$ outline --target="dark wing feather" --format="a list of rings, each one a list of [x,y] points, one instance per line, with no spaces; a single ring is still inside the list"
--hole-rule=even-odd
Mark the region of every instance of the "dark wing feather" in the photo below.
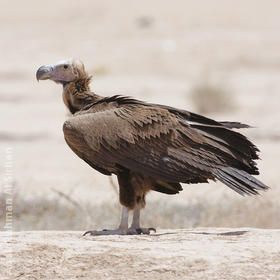
[[[245,128],[249,128],[252,126],[238,122],[221,121],[217,121],[192,112],[187,111],[164,105],[155,104],[153,105],[159,106],[166,109],[179,117],[188,121],[189,121],[189,123],[207,126],[216,127],[223,127],[231,129],[235,128],[238,129]]]

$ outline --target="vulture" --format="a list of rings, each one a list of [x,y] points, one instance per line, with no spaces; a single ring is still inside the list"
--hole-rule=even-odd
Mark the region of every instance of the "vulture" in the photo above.
[[[36,76],[37,80],[51,80],[63,86],[63,100],[72,115],[63,123],[63,131],[66,142],[74,153],[94,169],[108,176],[115,174],[118,180],[119,190],[119,200],[122,207],[120,226],[116,229],[92,230],[85,232],[90,235],[131,234],[150,234],[155,228],[145,228],[140,226],[140,212],[145,206],[145,197],[150,190],[170,195],[179,193],[182,189],[182,183],[187,184],[205,183],[209,180],[219,181],[241,195],[256,195],[260,191],[268,189],[266,185],[252,176],[260,174],[255,161],[258,157],[258,148],[243,135],[233,130],[250,126],[237,122],[221,122],[187,111],[168,106],[144,102],[127,96],[119,95],[104,97],[96,94],[90,90],[91,77],[85,70],[84,64],[79,60],[70,59],[53,64],[41,66],[37,71]],[[129,212],[133,210],[133,218],[130,228],[128,224]]]

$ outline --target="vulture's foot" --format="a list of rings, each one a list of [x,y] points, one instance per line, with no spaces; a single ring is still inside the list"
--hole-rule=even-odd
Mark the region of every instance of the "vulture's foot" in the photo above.
[[[83,234],[83,236],[89,235],[93,236],[108,235],[127,235],[127,230],[119,229],[114,230],[110,230],[104,229],[105,230],[98,231],[94,230],[92,231],[88,231]]]
[[[110,230],[105,229],[101,231],[96,231],[96,230],[84,232],[83,236],[89,235],[93,236],[108,235],[138,235],[142,234],[149,235],[151,232],[152,231],[156,232],[157,231],[153,228],[130,228],[126,230],[122,229]]]
[[[151,232],[152,231],[156,232],[156,229],[154,228],[134,228],[132,227],[128,229],[128,234],[133,235],[137,235],[142,234],[149,235]]]

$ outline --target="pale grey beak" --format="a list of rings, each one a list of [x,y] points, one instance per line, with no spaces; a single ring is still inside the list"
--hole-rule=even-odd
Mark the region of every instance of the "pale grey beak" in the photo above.
[[[36,77],[38,81],[41,80],[46,80],[51,78],[52,76],[53,67],[50,65],[44,65],[46,66],[42,66],[37,70],[36,75]]]

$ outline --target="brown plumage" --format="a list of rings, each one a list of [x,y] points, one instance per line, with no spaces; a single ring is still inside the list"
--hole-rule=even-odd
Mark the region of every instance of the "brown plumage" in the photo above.
[[[249,126],[235,122],[218,122],[190,112],[167,106],[147,103],[124,96],[101,97],[90,91],[89,85],[91,77],[87,74],[81,62],[71,60],[40,67],[37,72],[37,80],[50,79],[63,85],[63,101],[73,115],[64,123],[63,128],[65,139],[70,148],[82,159],[92,167],[105,175],[116,174],[118,178],[120,203],[124,206],[121,224],[118,230],[112,231],[90,231],[91,234],[122,234],[149,233],[151,229],[141,229],[139,223],[140,209],[145,206],[145,196],[148,191],[152,190],[168,194],[175,194],[182,190],[181,183],[202,183],[217,179],[241,195],[256,194],[260,191],[269,188],[251,175],[259,174],[255,161],[258,157],[258,149],[243,135],[232,130],[232,128],[245,128]],[[134,210],[132,226],[128,229],[127,222],[128,210]]]

